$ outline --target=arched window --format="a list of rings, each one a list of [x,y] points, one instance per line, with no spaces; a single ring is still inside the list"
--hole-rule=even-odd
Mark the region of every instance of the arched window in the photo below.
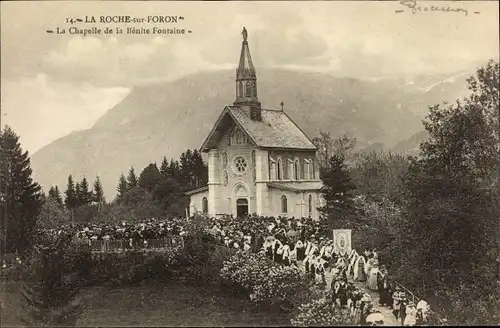
[[[294,163],[294,178],[295,180],[299,180],[300,178],[300,164],[298,159],[296,159]]]
[[[282,164],[281,159],[278,159],[277,164],[277,180],[282,180]]]
[[[310,194],[308,198],[308,209],[309,217],[313,216],[312,215],[312,195]]]
[[[233,139],[234,137],[233,143],[236,144],[242,144],[246,143],[246,137],[244,133],[240,129],[236,128],[233,133]]]
[[[256,182],[256,171],[255,167],[252,171],[252,180],[255,185]]]
[[[243,97],[243,82],[239,82],[238,87],[238,97]]]
[[[224,151],[223,154],[222,158],[223,160],[223,167],[226,167],[228,164],[228,155],[226,151]]]
[[[311,179],[310,170],[310,161],[306,159],[304,161],[304,179],[308,180]]]
[[[252,97],[252,86],[251,81],[247,81],[245,87],[245,97]]]
[[[228,173],[225,169],[224,171],[223,174],[223,180],[224,186],[227,186],[228,182]]]
[[[281,198],[281,213],[287,213],[287,197],[284,195],[282,195]]]
[[[203,197],[202,202],[202,211],[205,215],[206,214],[208,213],[208,201],[206,197]]]
[[[252,164],[254,167],[256,162],[255,159],[255,150],[253,150],[252,153]]]

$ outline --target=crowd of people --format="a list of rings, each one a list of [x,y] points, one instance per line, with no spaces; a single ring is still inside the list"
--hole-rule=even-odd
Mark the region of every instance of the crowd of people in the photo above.
[[[374,312],[371,296],[365,290],[378,291],[379,297],[379,305],[391,308],[396,319],[406,326],[421,325],[426,322],[426,315],[429,309],[428,305],[424,300],[415,305],[398,285],[393,286],[385,266],[381,264],[377,250],[366,250],[361,255],[355,250],[340,250],[336,248],[331,237],[331,231],[324,231],[318,222],[309,218],[255,217],[235,218],[228,216],[216,218],[205,218],[207,232],[212,235],[215,242],[221,245],[247,252],[261,252],[274,261],[287,266],[295,266],[305,275],[310,276],[313,281],[330,295],[338,306],[349,309],[358,324],[381,324],[384,316]],[[185,218],[159,219],[153,218],[134,223],[124,221],[116,224],[104,223],[93,223],[73,225],[67,225],[47,231],[51,234],[69,233],[79,242],[87,243],[100,251],[108,251],[113,249],[160,248],[173,239],[187,235],[186,223],[190,221]]]
[[[383,324],[383,317],[380,313],[374,312],[370,294],[365,292],[365,288],[379,293],[379,305],[391,307],[396,320],[400,320],[401,324],[407,326],[422,325],[426,323],[429,306],[423,299],[416,305],[406,297],[405,292],[398,286],[394,287],[389,278],[387,268],[383,265],[379,265],[379,256],[377,250],[367,250],[361,255],[355,250],[348,251],[336,249],[328,232],[322,230],[317,221],[303,218],[298,220],[291,218],[263,218],[256,220],[235,219],[237,220],[212,219],[210,232],[215,238],[228,247],[239,249],[249,252],[262,252],[269,258],[282,265],[295,266],[304,274],[310,276],[318,285],[322,285],[340,307],[348,308],[358,324],[374,323]],[[353,282],[360,282],[364,283],[363,289],[359,287]]]

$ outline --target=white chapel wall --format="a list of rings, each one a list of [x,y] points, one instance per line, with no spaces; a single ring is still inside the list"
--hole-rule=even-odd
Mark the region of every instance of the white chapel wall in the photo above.
[[[231,138],[233,130],[230,129],[222,138],[218,146],[219,152],[219,158],[218,162],[220,179],[220,188],[218,189],[220,194],[220,201],[218,211],[220,213],[229,213],[236,214],[236,200],[235,193],[239,191],[242,196],[244,191],[240,187],[246,190],[249,203],[249,213],[255,213],[257,208],[254,178],[255,176],[255,161],[251,153],[257,148],[248,140],[237,140],[241,142],[237,143],[235,138]],[[236,163],[235,159],[242,157],[246,163],[246,170],[243,172],[238,172],[237,165],[241,165],[241,163]]]

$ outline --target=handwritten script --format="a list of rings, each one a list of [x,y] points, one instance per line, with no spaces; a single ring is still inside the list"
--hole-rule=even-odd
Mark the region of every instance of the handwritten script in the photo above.
[[[413,14],[415,14],[418,12],[449,12],[464,13],[466,17],[467,15],[468,17],[468,10],[461,8],[449,6],[423,5],[417,4],[417,0],[402,0],[404,1],[400,1],[400,4],[407,7],[411,9]]]

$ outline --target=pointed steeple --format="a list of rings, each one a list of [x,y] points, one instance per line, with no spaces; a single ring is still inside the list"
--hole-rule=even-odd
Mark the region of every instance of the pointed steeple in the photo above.
[[[236,71],[236,99],[234,102],[234,106],[240,106],[249,107],[250,111],[250,116],[254,119],[260,120],[261,113],[260,108],[261,104],[258,100],[257,91],[257,83],[256,72],[251,57],[247,39],[248,35],[246,28],[244,26],[242,33],[243,38],[240,56],[239,65]]]

